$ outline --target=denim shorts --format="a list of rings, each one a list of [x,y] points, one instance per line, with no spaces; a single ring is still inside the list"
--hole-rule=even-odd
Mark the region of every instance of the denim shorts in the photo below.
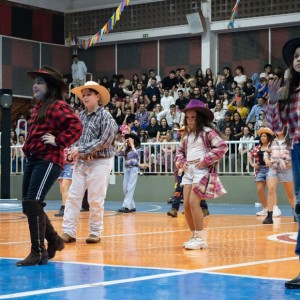
[[[279,182],[289,182],[293,181],[293,175],[292,170],[291,168],[284,170],[280,170],[271,168],[270,167],[268,176],[271,177],[277,178]]]
[[[64,166],[64,170],[63,170],[58,178],[59,179],[67,179],[72,180],[73,166],[74,168],[73,164],[65,164]]]
[[[261,166],[260,165],[259,170],[256,176],[255,181],[255,182],[266,181],[267,181],[268,176],[269,168],[265,166]]]

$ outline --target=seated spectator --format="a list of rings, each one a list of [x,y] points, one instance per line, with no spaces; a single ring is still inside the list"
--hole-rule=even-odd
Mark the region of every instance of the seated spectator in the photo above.
[[[168,89],[164,89],[164,96],[161,98],[160,103],[163,109],[164,110],[165,110],[169,109],[171,104],[175,104],[175,100],[174,99],[170,94]]]
[[[174,124],[174,123],[178,123],[181,125],[185,124],[184,123],[184,118],[185,114],[179,110],[176,109],[176,105],[175,104],[171,104],[170,108],[165,110],[164,110],[157,115],[157,119],[160,124],[161,118],[166,118],[168,124],[172,129]]]
[[[141,82],[143,86],[143,89],[146,89],[148,84],[149,79],[147,74],[145,73],[143,73],[141,77]]]
[[[267,79],[263,77],[264,78],[260,78],[260,82],[256,87],[256,101],[257,99],[262,97],[267,98],[268,92],[268,86],[267,82],[268,83]]]
[[[200,88],[205,85],[206,85],[206,82],[201,68],[198,68],[195,73],[195,76],[194,77],[196,81],[196,85]]]
[[[243,127],[245,127],[245,123],[244,122],[241,118],[241,114],[240,116],[239,112],[235,111],[233,114],[233,121],[232,128],[232,132],[236,140],[239,140],[241,136],[242,138],[243,132]]]
[[[188,103],[189,101],[189,99],[185,97],[184,96],[183,90],[179,90],[177,91],[178,95],[178,99],[176,99],[175,103],[177,107],[181,110],[183,110]]]
[[[225,154],[225,157],[224,157],[220,160],[219,167],[221,171],[225,171],[228,170],[228,172],[235,172],[235,165],[236,157],[235,159],[236,148],[236,144],[234,143],[229,143],[228,146],[228,150]],[[225,127],[225,134],[223,137],[225,141],[235,141],[235,138],[232,132],[232,130],[230,126],[226,126],[228,127]],[[225,165],[224,167],[223,159],[225,159]],[[224,168],[225,166],[225,170]]]
[[[157,134],[160,128],[157,122],[157,119],[155,117],[151,117],[150,120],[150,121],[148,125],[145,130],[146,130],[147,133],[150,138],[150,139],[155,140],[156,140]]]
[[[242,120],[245,121],[249,112],[248,110],[249,109],[244,106],[243,106],[241,98],[235,97],[232,102],[227,106],[227,109],[232,113],[236,111],[238,112],[241,117]]]
[[[137,102],[135,106],[135,112],[139,110],[141,104],[143,104],[147,110],[147,108],[149,103],[145,96],[141,95],[138,98]]]
[[[134,103],[131,97],[127,95],[123,100],[120,106],[120,102],[119,101],[117,105],[115,106],[120,107],[121,107],[122,113],[124,114],[127,109],[130,108],[131,113],[134,113]],[[113,99],[116,97],[111,98]]]
[[[147,110],[151,112],[152,112],[157,104],[161,105],[160,104],[160,101],[158,100],[156,95],[153,95],[150,102],[147,107]]]
[[[146,105],[141,103],[139,106],[139,110],[136,113],[136,120],[139,120],[140,123],[142,128],[145,129],[149,122],[150,118],[150,112],[146,110],[145,106]]]
[[[271,76],[273,79],[272,68],[271,64],[265,64],[264,68],[264,72],[260,73],[259,77],[262,78],[266,78],[268,81]]]
[[[157,72],[154,71],[154,69],[150,69],[149,72],[149,77],[147,85],[147,87],[149,87],[153,84],[151,83],[153,78],[155,78],[155,83],[158,88],[161,82],[161,77],[155,73]]]
[[[126,125],[133,124],[135,119],[135,114],[131,113],[131,110],[128,106],[125,111],[124,118],[122,125]],[[127,132],[130,133],[130,132],[131,131]]]
[[[243,88],[242,90],[244,95],[245,95],[245,105],[250,111],[252,107],[253,107],[255,98],[256,90],[254,86],[252,85],[252,81],[251,79],[247,79],[246,84]]]
[[[255,124],[254,126],[255,136],[257,132],[261,127],[267,127],[266,114],[264,110],[261,110],[259,114],[259,119]]]
[[[189,95],[189,101],[190,99],[194,99],[204,102],[202,103],[206,103],[207,101],[206,97],[201,94],[200,89],[200,88],[196,86],[196,87],[193,88],[193,93],[192,91]]]
[[[133,126],[131,128],[131,132],[134,132],[137,136],[138,131],[143,128],[140,121],[141,120],[135,119],[133,123]]]
[[[176,74],[174,70],[171,70],[169,73],[169,75],[163,79],[161,83],[161,87],[164,91],[166,90],[170,91],[171,90],[175,90],[176,88],[177,80],[175,76]]]
[[[215,75],[213,74],[211,68],[207,68],[205,74],[205,80],[207,85],[209,81],[211,81],[213,86],[215,86],[217,81],[217,79]]]
[[[174,144],[167,144],[169,143],[173,143],[175,142],[173,138],[172,131],[168,130],[165,135],[165,137],[162,141],[162,143],[164,143],[161,147],[161,151],[157,156],[156,161],[158,165],[158,170],[161,165],[162,167],[162,171],[170,172],[172,169],[172,164],[174,160],[176,149],[176,145]]]
[[[224,119],[225,114],[225,110],[224,112],[221,102],[218,102],[215,107],[216,108],[211,109],[214,114],[214,118],[213,123],[216,124],[222,119]]]
[[[139,129],[137,134],[140,139],[141,143],[147,143],[150,139],[150,138],[146,130],[142,128]]]
[[[227,82],[225,74],[220,76],[220,81],[216,86],[215,92],[216,96],[220,99],[224,99],[223,98],[224,93],[229,91],[230,87],[230,84]]]
[[[232,101],[231,100],[229,94],[229,92],[224,92],[223,97],[223,99],[221,99],[221,103],[222,103],[223,110],[227,111],[228,104]]]
[[[207,105],[209,109],[214,109],[216,105],[216,100],[218,99],[214,88],[210,88],[206,98],[207,98],[206,105]]]
[[[254,147],[254,143],[250,142],[254,140],[254,138],[250,131],[250,129],[246,126],[244,127],[243,128],[243,134],[241,138],[240,137],[240,141],[238,149],[241,161],[241,166],[243,166],[243,171],[246,172],[247,172],[247,168],[248,154],[252,149]]]
[[[138,101],[138,97],[140,96],[144,96],[145,94],[145,89],[143,87],[142,83],[138,83],[135,90],[133,91],[132,98],[135,105],[136,105],[136,104]]]
[[[266,99],[262,97],[258,98],[257,104],[254,105],[251,110],[248,116],[247,115],[246,124],[248,124],[249,122],[256,123],[260,118],[260,113],[263,109],[264,112],[266,109],[266,105],[265,103]]]
[[[160,122],[159,131],[158,129],[156,140],[158,142],[162,142],[166,137],[166,133],[171,130],[171,127],[169,126],[167,121],[166,118],[162,118]]]
[[[238,86],[236,81],[233,81],[231,84],[229,91],[229,95],[231,100],[232,100],[235,94],[236,87]]]
[[[242,89],[244,85],[245,84],[247,79],[246,75],[244,75],[244,68],[241,66],[237,66],[235,70],[236,76],[234,77],[234,81],[236,81],[239,87]]]
[[[224,67],[223,70],[223,74],[225,75],[227,83],[230,85],[231,85],[231,84],[234,80],[233,76],[232,75],[231,69],[228,67]]]
[[[160,102],[160,91],[158,87],[156,86],[157,82],[155,77],[151,77],[153,78],[150,78],[150,82],[151,82],[150,86],[148,86],[146,90],[145,97],[147,100],[149,104],[151,100],[153,95],[156,95],[157,100]]]
[[[155,117],[156,119],[158,115],[162,110],[162,108],[160,104],[156,104],[153,110],[150,115],[150,118]]]
[[[217,123],[216,127],[223,133],[225,133],[226,126],[227,127],[228,127],[232,128],[233,124],[233,120],[231,119],[232,115],[230,111],[226,111],[224,115],[224,119],[220,119]]]

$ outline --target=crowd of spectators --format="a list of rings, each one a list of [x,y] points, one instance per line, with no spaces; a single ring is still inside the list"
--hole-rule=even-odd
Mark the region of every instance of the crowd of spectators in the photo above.
[[[252,137],[256,137],[256,132],[261,126],[265,126],[265,110],[268,93],[268,82],[277,76],[283,78],[284,70],[277,68],[273,70],[271,64],[266,64],[261,73],[255,73],[250,78],[245,75],[243,66],[237,66],[233,75],[229,67],[224,67],[220,74],[215,75],[209,67],[204,73],[199,67],[194,74],[187,74],[185,68],[179,68],[170,71],[168,75],[162,78],[152,69],[146,74],[133,74],[132,78],[126,78],[121,74],[113,74],[110,80],[108,77],[97,78],[98,83],[109,89],[111,99],[105,108],[109,111],[116,121],[119,127],[118,142],[122,142],[123,137],[126,133],[135,132],[141,139],[143,143],[155,143],[178,142],[178,135],[174,128],[180,128],[184,126],[184,109],[191,99],[197,99],[205,103],[214,114],[214,125],[223,133],[225,138],[236,140],[244,139],[245,131]],[[66,94],[66,100],[78,113],[85,108],[82,103],[73,94]],[[25,132],[21,130],[18,134],[22,134],[26,136]]]

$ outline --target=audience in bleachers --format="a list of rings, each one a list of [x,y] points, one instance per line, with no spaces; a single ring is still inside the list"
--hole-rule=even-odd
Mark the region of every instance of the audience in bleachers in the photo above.
[[[217,77],[209,67],[204,72],[200,67],[191,75],[187,74],[186,69],[178,66],[175,70],[170,70],[168,75],[160,77],[153,68],[147,73],[140,74],[135,73],[127,79],[121,74],[114,74],[110,76],[97,77],[97,81],[110,91],[111,99],[106,108],[113,116],[119,126],[121,132],[135,131],[140,136],[142,143],[166,141],[167,131],[171,131],[171,137],[177,135],[172,131],[173,127],[182,126],[184,117],[182,111],[191,99],[197,99],[205,103],[213,112],[215,117],[214,122],[218,129],[225,134],[226,128],[230,127],[230,133],[236,141],[242,138],[245,125],[256,135],[256,131],[261,127],[266,125],[265,118],[265,100],[268,94],[268,82],[275,76],[284,77],[284,70],[277,68],[273,70],[271,64],[266,64],[263,69],[246,78],[243,66],[236,66],[234,78],[229,67],[225,66]],[[22,133],[26,138],[27,122],[24,116],[28,113],[24,111],[16,121],[11,137],[15,144]],[[78,114],[85,106],[71,94],[66,94],[66,100]]]

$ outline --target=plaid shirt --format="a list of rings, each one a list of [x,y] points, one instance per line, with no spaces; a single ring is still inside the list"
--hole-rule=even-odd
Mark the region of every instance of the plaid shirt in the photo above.
[[[218,162],[227,151],[228,149],[226,142],[218,135],[216,131],[208,127],[204,127],[204,132],[201,132],[200,135],[204,142],[208,150],[201,159],[207,167],[212,165],[216,162]],[[180,144],[177,150],[175,158],[175,162],[179,162],[183,165],[186,161],[187,147],[188,135],[185,135],[181,140]]]
[[[97,110],[90,114],[87,113],[87,110],[82,111],[79,116],[82,122],[83,126],[83,132],[79,140],[75,144],[78,148],[79,155],[78,158],[85,160],[101,158],[109,158],[114,156],[114,149],[113,144],[118,127],[115,121],[110,113],[100,106]]]
[[[281,131],[285,125],[289,125],[289,136],[292,140],[292,145],[298,142],[300,137],[300,88],[295,90],[290,103],[287,106],[283,103],[268,104],[266,118],[268,125],[272,130],[277,131]]]
[[[248,153],[248,157],[253,159],[252,160],[258,165],[260,165],[259,157],[258,153],[261,149],[261,145],[260,144],[256,146]],[[256,177],[259,171],[259,168],[258,168],[256,169],[255,170],[255,175]],[[264,153],[268,151],[266,149],[266,151]]]
[[[80,137],[82,130],[82,125],[80,120],[71,107],[63,100],[57,100],[52,102],[47,111],[46,117],[43,122],[37,123],[37,119],[38,113],[44,103],[43,101],[39,101],[32,110],[31,117],[29,124],[29,128],[25,143],[22,149],[26,156],[41,159],[46,161],[50,161],[63,167],[64,165],[64,149],[68,147],[76,141]],[[46,144],[40,140],[45,133],[50,133],[56,137],[55,140],[57,146]]]

